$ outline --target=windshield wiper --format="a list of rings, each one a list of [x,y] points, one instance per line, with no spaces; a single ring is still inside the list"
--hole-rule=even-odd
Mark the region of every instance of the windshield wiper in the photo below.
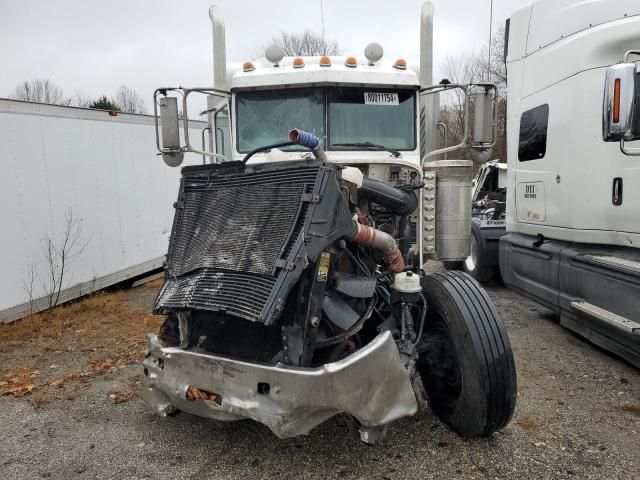
[[[392,154],[396,158],[401,157],[401,153],[398,150],[385,147],[385,146],[368,142],[362,142],[358,143],[338,143],[332,144],[332,146],[343,147],[351,147],[362,148],[371,150],[375,150],[386,151]]]

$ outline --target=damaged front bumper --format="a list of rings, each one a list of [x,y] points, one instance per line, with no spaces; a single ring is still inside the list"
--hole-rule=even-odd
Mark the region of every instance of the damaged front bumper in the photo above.
[[[415,414],[417,410],[416,398],[407,373],[401,362],[397,347],[390,333],[385,331],[363,348],[342,360],[316,368],[307,368],[263,365],[221,357],[207,353],[170,347],[163,348],[156,335],[149,335],[150,354],[144,361],[145,373],[141,395],[157,414],[165,416],[179,410],[200,416],[223,420],[235,420],[250,418],[266,425],[281,439],[304,434],[336,414],[344,412],[356,418],[364,428],[381,426],[400,418]],[[194,397],[193,391],[201,393]]]

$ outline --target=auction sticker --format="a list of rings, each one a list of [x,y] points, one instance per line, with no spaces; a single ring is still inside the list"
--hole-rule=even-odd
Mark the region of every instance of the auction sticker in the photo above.
[[[399,105],[399,100],[398,93],[391,93],[369,92],[364,92],[364,100],[365,104],[370,105]]]

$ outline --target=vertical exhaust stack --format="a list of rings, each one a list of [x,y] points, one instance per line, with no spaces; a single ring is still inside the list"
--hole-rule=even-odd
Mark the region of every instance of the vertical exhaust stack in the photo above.
[[[433,40],[434,36],[433,31],[434,9],[432,2],[426,1],[423,5],[421,10],[420,39],[420,56],[419,79],[421,88],[425,88],[433,85]],[[437,148],[438,138],[438,127],[437,127],[440,102],[440,97],[439,93],[420,96],[420,146],[421,156],[424,157],[430,152]]]
[[[209,16],[212,23],[213,39],[213,81],[214,88],[226,90],[226,57],[225,28],[224,19],[217,5],[211,5],[209,9]]]
[[[434,10],[432,2],[428,1],[423,4],[421,14],[420,45],[420,82],[422,89],[433,84],[433,24]]]

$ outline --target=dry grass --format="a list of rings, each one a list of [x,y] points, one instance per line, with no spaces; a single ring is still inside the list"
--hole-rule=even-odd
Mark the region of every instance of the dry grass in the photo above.
[[[55,348],[59,346],[57,342],[62,336],[70,333],[77,337],[80,344],[85,347],[101,346],[106,331],[117,335],[119,339],[125,340],[133,335],[146,331],[152,323],[156,322],[159,318],[126,305],[122,291],[108,293],[102,292],[89,296],[79,301],[69,303],[44,312],[33,315],[12,323],[0,326],[0,346],[27,342],[40,344],[44,347],[50,347]]]
[[[146,289],[150,289],[156,291],[160,290],[161,287],[164,279],[161,277],[145,283],[141,285]]]
[[[74,397],[83,383],[93,376],[113,373],[130,364],[140,361],[146,352],[146,332],[157,330],[163,318],[130,306],[126,301],[124,291],[98,293],[77,301],[26,318],[8,325],[0,325],[0,394],[18,397],[33,394],[33,403],[41,403],[60,389],[68,398]]]

